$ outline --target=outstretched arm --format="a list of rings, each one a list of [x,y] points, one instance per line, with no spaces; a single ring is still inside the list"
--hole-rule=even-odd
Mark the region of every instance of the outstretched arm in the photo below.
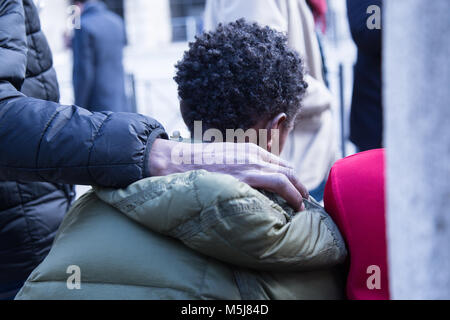
[[[64,106],[57,103],[25,97],[20,91],[25,75],[27,59],[27,48],[23,4],[21,0],[6,0],[0,6],[0,60],[2,64],[0,71],[0,180],[42,181],[94,185],[109,187],[123,187],[144,177],[165,175],[197,169],[202,169],[229,174],[254,187],[265,189],[279,193],[296,209],[302,209],[302,196],[307,198],[307,192],[297,179],[292,169],[276,157],[254,145],[247,145],[246,151],[237,151],[241,146],[234,144],[214,144],[217,157],[228,157],[252,160],[247,162],[235,161],[236,165],[208,164],[204,162],[196,165],[174,162],[172,156],[174,150],[183,149],[188,157],[195,158],[199,156],[208,155],[211,151],[207,144],[192,150],[189,145],[163,140],[168,137],[162,126],[155,120],[142,115],[123,113],[92,113],[76,106]]]
[[[149,151],[155,139],[168,137],[163,128],[157,121],[142,115],[122,113],[93,113],[75,106],[64,106],[51,102],[25,97],[0,101],[0,180],[45,181],[59,183],[96,185],[112,187],[122,187],[150,175],[149,168]]]

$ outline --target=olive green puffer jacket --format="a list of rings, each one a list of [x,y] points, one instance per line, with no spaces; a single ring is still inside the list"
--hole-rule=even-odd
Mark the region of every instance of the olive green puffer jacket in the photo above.
[[[276,195],[267,196],[230,176],[197,171],[142,180],[124,189],[96,189],[81,198],[65,217],[50,253],[41,265],[33,272],[16,298],[21,299],[339,299],[344,297],[343,280],[340,265],[346,257],[346,249],[340,233],[323,208],[313,201],[306,201],[307,210],[296,214]],[[69,266],[79,266],[80,289],[69,289],[72,280]]]

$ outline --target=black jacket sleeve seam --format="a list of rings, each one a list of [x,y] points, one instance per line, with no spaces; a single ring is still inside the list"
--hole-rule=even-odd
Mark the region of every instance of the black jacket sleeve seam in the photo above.
[[[94,183],[94,184],[98,184],[96,180],[92,174],[90,168],[92,167],[90,166],[91,160],[92,152],[94,148],[97,138],[102,130],[104,125],[109,119],[111,114],[108,114],[104,119],[98,129],[93,139],[93,141],[91,146],[89,150],[88,160],[87,167],[87,171],[89,175],[89,176]]]
[[[45,127],[42,133],[40,138],[36,155],[35,164],[36,173],[39,177],[41,179],[44,181],[48,182],[48,180],[43,177],[39,172],[39,161],[42,142],[46,134],[52,123],[57,116],[60,112],[58,109],[50,118]]]

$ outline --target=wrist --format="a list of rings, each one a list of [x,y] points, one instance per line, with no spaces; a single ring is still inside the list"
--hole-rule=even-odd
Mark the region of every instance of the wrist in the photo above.
[[[148,161],[149,171],[150,176],[154,177],[155,176],[164,176],[168,174],[168,169],[170,165],[170,156],[175,143],[171,141],[163,139],[156,139],[153,143],[150,152]]]

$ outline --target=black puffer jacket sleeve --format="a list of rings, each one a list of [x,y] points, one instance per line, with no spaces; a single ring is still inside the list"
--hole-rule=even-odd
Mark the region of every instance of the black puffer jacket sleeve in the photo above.
[[[21,95],[15,89],[19,90],[23,83],[25,77],[27,62],[27,51],[26,32],[24,18],[24,10],[22,4],[22,0],[0,0],[0,100],[6,96],[16,96]]]
[[[58,183],[96,185],[108,187],[122,187],[150,175],[149,168],[149,154],[153,142],[158,138],[167,138],[165,131],[157,121],[143,115],[123,113],[92,113],[76,106],[63,106],[57,103],[26,97],[20,91],[25,75],[27,55],[26,35],[22,0],[0,0],[0,180],[41,181]]]

